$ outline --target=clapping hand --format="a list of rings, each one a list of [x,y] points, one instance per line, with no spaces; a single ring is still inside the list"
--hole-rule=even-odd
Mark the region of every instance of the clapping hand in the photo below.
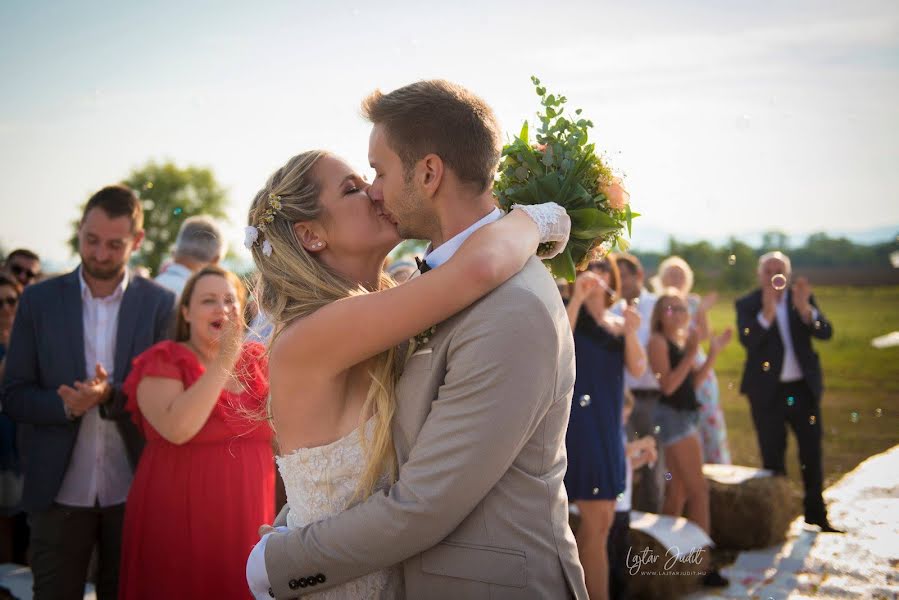
[[[811,294],[811,287],[808,281],[805,277],[800,277],[795,280],[792,289],[792,301],[793,305],[805,322],[810,322],[812,314],[812,307],[810,302]]]
[[[229,370],[233,369],[241,350],[243,339],[243,322],[235,308],[225,315],[220,336],[218,354],[215,359],[220,365]]]
[[[710,354],[717,355],[729,343],[732,337],[733,331],[731,328],[726,328],[721,334],[716,336],[713,331],[710,342],[709,347]]]
[[[761,287],[762,301],[762,315],[767,322],[770,323],[774,321],[776,314],[776,308],[780,292],[773,287],[773,285],[765,285]]]
[[[111,394],[112,388],[108,381],[108,374],[101,364],[97,363],[95,370],[95,377],[87,382],[75,381],[73,386],[61,385],[57,390],[69,414],[75,417],[79,417],[95,406],[105,402]]]

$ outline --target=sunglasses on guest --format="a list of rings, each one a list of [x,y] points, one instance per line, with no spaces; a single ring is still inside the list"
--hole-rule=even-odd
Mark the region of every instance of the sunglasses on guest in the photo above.
[[[17,264],[13,264],[9,267],[12,274],[18,277],[24,274],[27,279],[32,280],[38,277],[40,273],[36,273],[27,268]]]

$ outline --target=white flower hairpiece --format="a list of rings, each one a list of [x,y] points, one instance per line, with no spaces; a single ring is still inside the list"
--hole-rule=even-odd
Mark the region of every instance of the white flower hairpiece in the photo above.
[[[258,227],[252,225],[245,227],[245,235],[244,244],[246,248],[251,250],[254,245],[259,242],[260,233],[266,232],[267,226],[273,222],[276,214],[282,208],[281,197],[271,192],[268,197],[268,207],[262,214],[259,219]],[[268,239],[262,241],[262,253],[267,257],[271,256],[273,248]]]
[[[252,249],[252,247],[256,242],[259,235],[259,231],[256,227],[252,226],[246,226],[245,231],[244,246],[248,249]]]

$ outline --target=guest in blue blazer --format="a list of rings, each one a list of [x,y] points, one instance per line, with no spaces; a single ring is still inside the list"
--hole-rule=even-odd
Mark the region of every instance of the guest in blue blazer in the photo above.
[[[73,272],[31,286],[22,294],[10,338],[3,384],[3,411],[21,426],[25,461],[22,507],[28,514],[32,531],[31,546],[35,598],[82,598],[92,547],[99,547],[98,599],[104,600],[116,597],[124,505],[143,441],[124,409],[125,398],[120,389],[135,356],[167,336],[175,295],[149,280],[134,276],[128,269],[129,258],[144,238],[141,202],[130,188],[116,185],[101,189],[87,201],[78,232],[80,264]]]
[[[819,309],[806,279],[800,277],[791,285],[791,266],[789,258],[781,252],[770,252],[760,257],[758,267],[759,288],[736,301],[738,336],[747,353],[741,385],[741,393],[748,395],[764,468],[785,475],[786,426],[790,426],[796,436],[805,491],[804,507],[806,523],[820,526],[822,531],[837,532],[829,523],[823,499],[822,428],[820,405],[823,388],[822,370],[818,356],[812,346],[811,339],[828,340],[834,335],[831,324]]]

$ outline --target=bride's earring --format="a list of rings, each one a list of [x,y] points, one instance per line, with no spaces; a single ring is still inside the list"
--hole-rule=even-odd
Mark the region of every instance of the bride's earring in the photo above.
[[[313,247],[317,249],[321,249],[324,245],[324,243],[320,241],[315,244],[314,245]]]

